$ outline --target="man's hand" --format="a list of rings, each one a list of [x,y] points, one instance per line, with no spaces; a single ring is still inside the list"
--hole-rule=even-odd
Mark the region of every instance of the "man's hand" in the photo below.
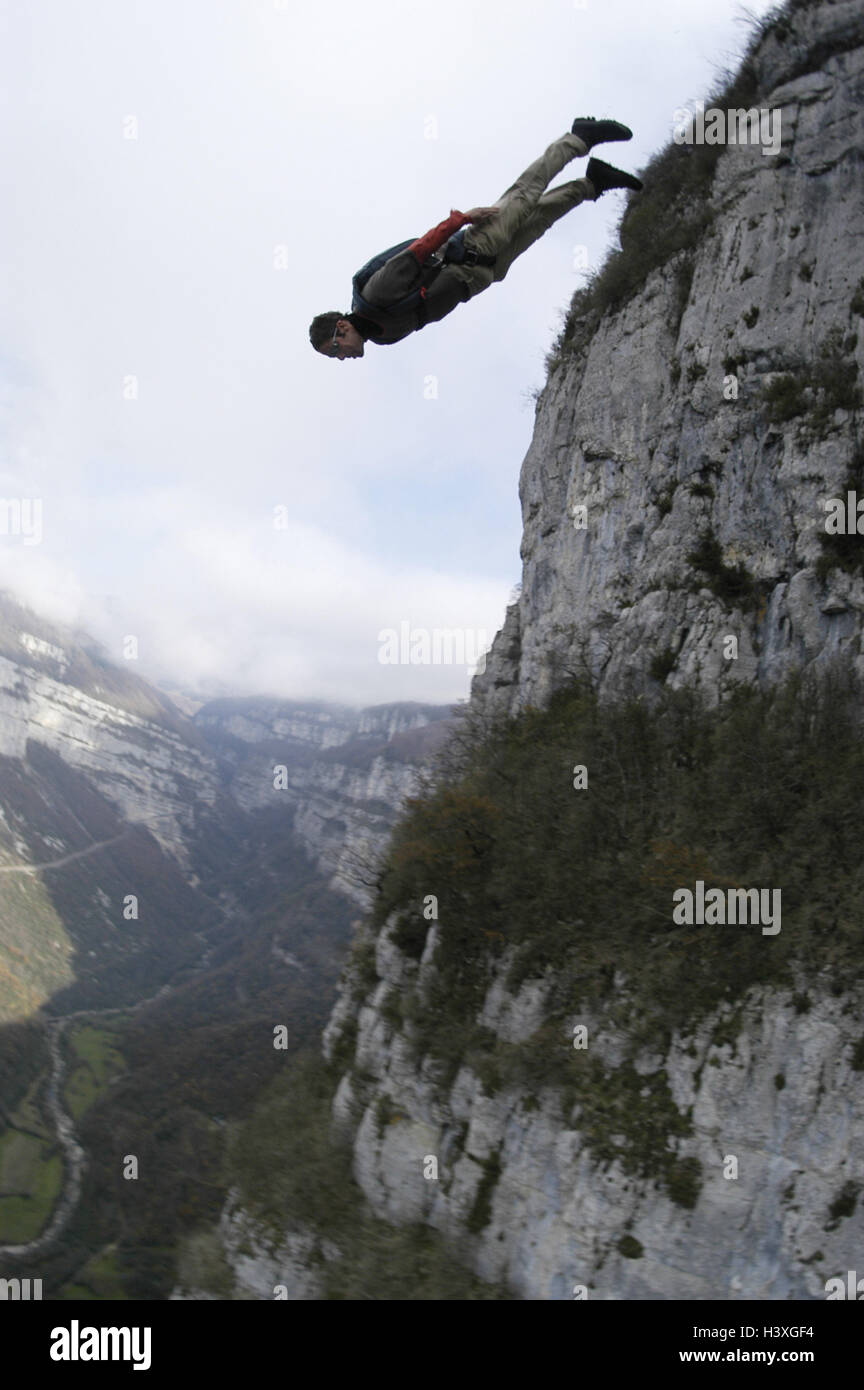
[[[491,207],[480,207],[470,210],[463,215],[471,221],[478,223],[487,220],[500,211],[499,205]]]

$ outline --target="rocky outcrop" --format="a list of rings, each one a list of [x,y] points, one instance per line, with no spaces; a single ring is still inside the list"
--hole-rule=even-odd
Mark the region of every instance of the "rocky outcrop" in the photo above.
[[[496,711],[540,704],[569,673],[589,668],[607,696],[652,688],[651,661],[662,660],[672,685],[694,680],[713,695],[736,682],[774,682],[792,669],[817,665],[837,656],[860,669],[864,578],[838,567],[822,573],[827,498],[842,497],[863,468],[858,431],[864,351],[864,149],[862,16],[859,4],[798,5],[763,41],[751,60],[759,92],[752,104],[780,116],[783,144],[774,156],[757,145],[733,144],[723,150],[700,216],[705,226],[697,240],[651,272],[639,293],[610,313],[554,367],[538,403],[535,430],[521,473],[524,572],[521,592],[471,689],[474,703]],[[723,654],[728,636],[738,638],[737,658]]]
[[[204,1301],[224,1297],[242,1301],[255,1300],[311,1301],[321,1299],[324,1282],[320,1272],[322,1261],[338,1256],[336,1248],[307,1232],[289,1232],[282,1242],[274,1244],[260,1225],[255,1223],[239,1202],[237,1192],[230,1191],[214,1234],[187,1239],[181,1252],[179,1281],[171,1295],[171,1301]]]
[[[395,1026],[384,1005],[393,990],[404,1000],[430,979],[437,927],[432,926],[420,966],[397,950],[385,929],[376,940],[377,989],[360,1003],[348,979],[324,1040],[328,1054],[348,1027],[356,1029],[356,1060],[335,1095],[334,1120],[353,1140],[355,1177],[376,1215],[399,1224],[427,1222],[462,1249],[480,1278],[505,1285],[523,1299],[824,1299],[826,1281],[857,1267],[862,1233],[860,1216],[854,1217],[864,1139],[864,1075],[860,1062],[860,1005],[810,988],[817,1002],[805,1008],[793,993],[754,992],[734,1015],[726,1008],[704,1018],[693,1034],[641,1053],[625,1067],[626,1037],[602,1015],[581,1011],[545,1043],[549,1066],[563,1053],[574,1073],[591,1064],[600,1087],[632,1089],[620,1112],[621,1134],[604,1134],[604,1150],[598,1154],[588,1112],[562,1101],[561,1085],[499,1090],[466,1066],[444,1087],[431,1060],[419,1065],[410,1026]],[[510,1046],[527,1045],[544,1022],[544,986],[529,980],[514,998],[503,986],[506,961],[490,985],[477,1021]],[[643,1172],[647,1138],[665,1113],[670,1121],[665,1153],[654,1156],[655,1171]],[[588,1028],[585,1049],[573,1047],[578,1025]],[[435,1179],[427,1177],[430,1157],[438,1161]]]

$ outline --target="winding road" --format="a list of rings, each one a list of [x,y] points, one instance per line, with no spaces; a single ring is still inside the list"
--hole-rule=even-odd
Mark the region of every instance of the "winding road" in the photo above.
[[[128,832],[124,831],[113,837],[94,843],[86,848],[42,864],[6,866],[0,866],[0,873],[15,874],[33,874],[59,868],[71,862],[88,856],[107,846],[112,845],[123,839]]]

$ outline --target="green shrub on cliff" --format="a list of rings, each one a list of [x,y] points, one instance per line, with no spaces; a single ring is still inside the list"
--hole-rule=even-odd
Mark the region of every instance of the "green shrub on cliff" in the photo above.
[[[423,918],[424,898],[437,896],[439,937],[434,971],[422,998],[407,997],[403,1006],[420,1049],[452,1066],[478,1045],[476,1020],[495,960],[510,950],[510,986],[551,971],[551,1016],[571,1014],[582,1000],[616,1009],[615,972],[628,980],[622,1018],[633,1037],[684,1026],[760,982],[791,981],[796,971],[833,973],[846,985],[860,974],[864,957],[864,874],[858,849],[864,798],[864,752],[858,716],[861,694],[851,675],[836,675],[818,687],[797,678],[772,693],[741,687],[712,711],[692,692],[663,690],[653,705],[642,699],[602,706],[583,682],[559,691],[547,706],[485,727],[468,715],[459,748],[451,751],[447,779],[415,798],[396,830],[379,882],[373,919],[379,926],[393,914],[405,933],[414,925],[418,955],[429,924]],[[705,886],[781,889],[782,916],[779,934],[764,935],[758,926],[681,926],[673,924],[673,890]],[[576,765],[587,768],[587,787],[573,787]]]

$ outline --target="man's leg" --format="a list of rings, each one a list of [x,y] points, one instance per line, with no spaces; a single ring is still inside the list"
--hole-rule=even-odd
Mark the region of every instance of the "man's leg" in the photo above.
[[[549,184],[566,165],[576,158],[583,157],[588,153],[586,144],[578,137],[568,132],[549,146],[542,156],[528,167],[509,189],[495,201],[501,210],[481,226],[467,228],[464,243],[484,254],[494,255],[509,245]]]
[[[494,267],[453,265],[451,272],[470,288],[471,298],[494,283],[504,279],[513,261],[545,233],[552,224],[583,201],[594,199],[594,187],[586,177],[569,182],[545,193],[534,206],[528,209],[512,240],[498,252]]]
[[[484,254],[497,255],[496,266],[492,268],[468,265],[451,267],[452,273],[467,286],[472,297],[496,281],[503,279],[513,259],[542,234],[554,220],[586,197],[592,197],[590,184],[585,180],[577,180],[544,196],[555,201],[544,203],[542,195],[548,184],[569,162],[586,154],[588,149],[582,140],[568,132],[550,145],[541,157],[528,167],[510,188],[495,201],[501,210],[480,227],[467,227],[464,243]],[[566,189],[575,189],[577,185],[586,189],[580,195],[561,201]],[[559,208],[549,219],[538,223],[537,216],[546,217],[555,208]],[[519,247],[511,253],[511,246]]]
[[[588,178],[581,178],[562,185],[544,194],[530,211],[511,242],[498,254],[495,265],[492,269],[492,282],[499,282],[504,279],[513,261],[537,240],[560,218],[584,201],[594,199],[594,187]]]

